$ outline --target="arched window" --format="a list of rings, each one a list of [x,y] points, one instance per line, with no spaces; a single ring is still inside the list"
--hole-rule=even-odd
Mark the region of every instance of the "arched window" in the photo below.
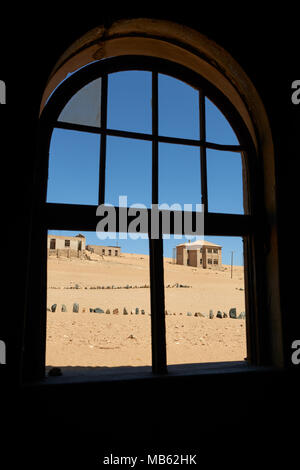
[[[76,231],[94,231],[99,221],[96,212],[98,205],[113,205],[117,215],[116,233],[124,229],[118,222],[120,213],[134,203],[142,203],[141,211],[149,222],[146,234],[151,235],[151,212],[154,204],[195,203],[203,204],[205,236],[240,237],[243,241],[243,250],[245,262],[245,286],[247,337],[247,360],[253,364],[264,363],[260,347],[263,329],[259,328],[259,316],[263,309],[262,286],[260,275],[260,254],[264,248],[257,237],[257,224],[264,219],[264,211],[260,203],[262,192],[261,170],[258,162],[256,147],[250,127],[228,97],[209,80],[194,70],[173,60],[145,55],[122,55],[95,61],[73,73],[54,90],[45,105],[40,118],[37,177],[36,184],[40,199],[36,203],[34,218],[34,242],[44,262],[33,268],[33,278],[42,278],[41,297],[31,299],[36,304],[26,332],[32,339],[26,341],[25,362],[27,377],[44,375],[45,360],[47,235],[49,230]],[[158,238],[149,238],[152,369],[155,373],[167,373],[163,257],[163,235],[177,235],[173,211],[167,211],[172,223],[166,233],[161,225]],[[51,157],[51,148],[59,143],[61,131],[65,133],[64,148],[59,162]],[[188,193],[180,193],[181,177],[191,182]],[[128,195],[127,207],[120,207],[119,196]],[[131,93],[139,94],[139,86],[143,87],[140,100],[131,100]],[[186,93],[184,101],[175,102],[182,91]],[[217,265],[219,260],[208,260],[208,264]],[[168,118],[171,112],[174,118],[171,127]],[[133,217],[128,216],[127,231]],[[195,221],[196,211],[192,210],[191,215]],[[228,181],[224,180],[224,170],[228,176]],[[205,265],[199,257],[199,265]],[[183,220],[187,212],[183,209]],[[85,147],[84,155],[79,153]]]

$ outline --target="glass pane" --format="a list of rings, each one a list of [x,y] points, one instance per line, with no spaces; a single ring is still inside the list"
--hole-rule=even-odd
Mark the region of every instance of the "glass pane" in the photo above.
[[[132,367],[145,366],[151,367],[151,333],[149,259],[149,239],[135,240],[118,238],[114,232],[109,234],[111,238],[99,239],[96,232],[67,232],[54,230],[48,233],[47,290],[47,328],[46,351],[46,372],[55,367],[60,368],[63,376],[74,376],[90,374],[102,374],[116,372],[132,372]]]
[[[158,80],[159,124],[159,135],[191,139],[199,139],[199,95],[198,91],[181,81],[167,75],[159,74]]]
[[[100,139],[100,135],[93,134],[62,129],[54,129],[51,140],[49,154],[49,166],[47,196],[47,202],[72,204],[91,205],[98,205],[99,169]]]
[[[206,118],[206,138],[207,142],[217,143],[227,145],[239,145],[239,142],[234,131],[228,121],[219,109],[207,98],[205,98]]]
[[[175,204],[180,204],[183,211],[183,204],[193,204],[193,210],[196,210],[195,204],[201,204],[201,187],[200,164],[200,148],[174,144],[159,143],[159,204],[165,203],[170,205]],[[186,210],[191,210],[187,208]]]
[[[107,127],[110,129],[117,129],[121,130],[145,133],[151,133],[152,125],[151,99],[152,89],[152,80],[150,72],[140,71],[127,71],[121,72],[113,73],[108,76],[108,96]]]
[[[208,196],[208,212],[221,213],[244,214],[243,195],[243,181],[242,158],[240,153],[229,152],[207,149],[207,174]]]
[[[236,361],[243,361],[246,357],[245,293],[243,257],[243,242],[241,237],[213,237],[206,236],[201,240],[193,239],[177,240],[172,237],[168,240],[164,239],[164,272],[165,294],[166,326],[167,358],[168,364],[197,363]]]
[[[87,125],[96,127],[100,127],[100,118],[101,114],[100,110],[101,106],[101,77],[91,82],[78,91],[68,102],[62,111],[58,119],[60,121],[76,124]]]
[[[127,200],[127,206],[135,204],[140,207],[146,206],[151,207],[152,181],[151,177],[152,171],[152,146],[151,142],[107,136],[107,143],[106,170],[106,191],[105,202],[116,206],[125,205],[119,203],[119,196],[126,196]]]

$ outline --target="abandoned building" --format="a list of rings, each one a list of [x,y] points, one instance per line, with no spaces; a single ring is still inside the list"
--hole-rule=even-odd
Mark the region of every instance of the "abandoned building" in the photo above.
[[[86,248],[85,243],[86,245],[86,240],[84,236],[80,234],[74,236],[49,235],[48,236],[47,246],[48,252],[48,256],[54,256],[61,257],[59,256],[72,257],[76,257],[81,258]]]
[[[121,250],[122,249],[118,246],[107,246],[91,245],[87,245],[85,249],[93,253],[104,256],[120,256]]]
[[[196,267],[201,267],[204,269],[209,268],[220,269],[222,265],[222,246],[208,242],[204,240],[195,240],[197,241],[181,244],[176,246],[176,264],[178,264]]]

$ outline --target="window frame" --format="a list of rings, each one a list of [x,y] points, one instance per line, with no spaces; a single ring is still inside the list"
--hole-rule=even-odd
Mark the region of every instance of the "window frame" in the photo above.
[[[153,176],[158,176],[158,143],[162,142],[198,146],[200,153],[202,204],[204,204],[204,223],[206,236],[241,236],[244,242],[245,295],[246,309],[247,358],[250,365],[262,365],[267,362],[262,340],[265,329],[263,310],[264,301],[261,263],[263,247],[257,229],[259,221],[264,221],[264,212],[260,202],[263,190],[260,165],[252,138],[244,122],[228,98],[211,83],[194,71],[171,61],[154,57],[125,55],[94,62],[76,72],[58,86],[46,104],[40,117],[38,132],[38,162],[36,170],[35,191],[38,196],[34,199],[33,218],[33,241],[39,254],[33,262],[31,270],[30,290],[28,298],[32,308],[27,316],[23,368],[23,377],[28,380],[45,377],[47,261],[47,238],[48,230],[77,230],[94,231],[99,219],[96,215],[96,206],[48,203],[46,201],[50,142],[53,128],[61,128],[79,130],[101,134],[99,176],[99,197],[98,204],[105,204],[105,175],[106,135],[148,140],[152,142],[152,204],[158,204],[158,178]],[[127,70],[143,70],[152,72],[152,134],[107,129],[107,78],[108,74]],[[181,80],[199,90],[200,140],[158,136],[158,76],[159,72]],[[208,209],[206,159],[206,148],[240,152],[243,161],[244,214],[210,213]],[[165,327],[163,258],[163,241],[161,235],[159,239],[149,239],[150,257],[150,280],[152,343],[152,372],[162,374],[167,374]],[[101,127],[85,126],[56,121],[66,104],[77,91],[101,75]],[[236,133],[240,145],[226,145],[206,142],[205,123],[205,97],[209,98],[222,112]],[[40,284],[40,295],[36,295],[35,284]],[[176,234],[171,218],[170,234]],[[151,224],[150,209],[146,209],[150,228]],[[128,224],[132,221],[128,215]],[[117,216],[120,209],[116,208]]]

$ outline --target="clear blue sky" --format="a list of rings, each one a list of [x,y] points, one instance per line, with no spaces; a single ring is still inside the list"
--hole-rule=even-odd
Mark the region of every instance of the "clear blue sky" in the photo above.
[[[55,128],[51,139],[47,201],[49,202],[97,205],[99,174],[100,135]],[[118,205],[118,195],[127,195],[128,205],[135,203],[151,206],[151,164],[152,153],[151,142],[107,136],[106,183],[106,203]],[[118,72],[108,76],[108,128],[147,133],[151,133],[151,73],[140,71]],[[159,203],[175,204],[192,204],[201,203],[200,160],[200,150],[196,147],[159,143]],[[198,93],[196,90],[180,81],[159,73],[159,135],[199,139]],[[241,155],[237,153],[207,150],[207,164],[209,211],[214,212],[243,214],[243,208]],[[82,89],[65,110],[59,119],[71,122],[79,122],[100,125],[99,105],[100,101],[100,79]],[[210,101],[206,99],[206,132],[208,141],[223,144],[238,144],[237,138],[224,116]],[[243,265],[242,244],[241,238],[227,237],[204,237],[208,240],[223,246],[223,264],[230,264],[231,251],[234,250],[234,264]],[[127,240],[118,241],[124,252],[148,253],[148,240]],[[82,232],[87,238],[87,243],[116,245],[116,240],[100,241],[94,233]],[[171,257],[173,247],[187,240],[164,240],[164,254]]]

